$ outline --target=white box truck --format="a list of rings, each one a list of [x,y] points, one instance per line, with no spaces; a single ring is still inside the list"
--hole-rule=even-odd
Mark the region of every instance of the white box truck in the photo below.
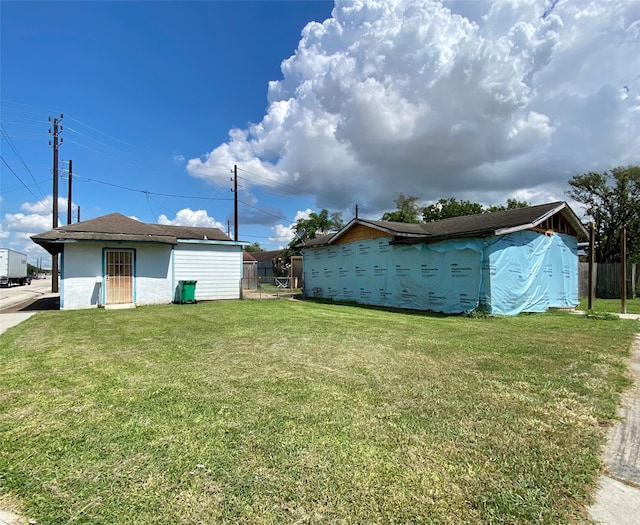
[[[0,286],[9,287],[15,284],[21,285],[30,284],[27,274],[27,255],[8,248],[0,248]]]

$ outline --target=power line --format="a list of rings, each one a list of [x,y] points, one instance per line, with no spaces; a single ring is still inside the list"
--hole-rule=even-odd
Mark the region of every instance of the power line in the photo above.
[[[211,200],[210,196],[205,197],[201,196],[196,196],[173,194],[156,192],[128,187],[104,181],[98,179],[82,177],[76,174],[75,177],[80,179],[84,179],[85,182],[96,183],[105,185],[128,191],[152,195],[168,197],[201,200]],[[215,200],[229,201],[233,199],[230,198],[219,198]]]
[[[242,168],[238,168],[238,170],[249,175],[260,178],[274,185],[280,186],[291,189],[301,194],[306,195],[311,195],[310,192],[301,188],[288,184],[282,182],[269,179],[265,176],[250,172]],[[250,179],[244,178],[246,180],[250,181]]]
[[[147,195],[147,199],[153,202],[158,206],[168,212],[168,213],[176,215],[177,213],[173,210],[168,208],[157,200],[152,198],[148,192]]]
[[[30,175],[37,187],[37,182],[34,175],[29,167],[26,163],[14,144],[7,132],[2,123],[0,123],[0,132],[5,139],[16,156],[21,162],[24,166]]]
[[[34,183],[36,184],[30,185],[24,185],[24,188],[29,189],[40,185],[46,183],[50,181],[49,179]],[[14,188],[16,189],[7,190],[3,189],[1,193],[3,195],[16,192],[18,191],[22,191],[22,188]]]
[[[21,126],[36,128],[42,128],[42,121],[39,119],[33,119],[17,116],[15,116],[16,119],[23,121],[23,122],[17,122],[4,119],[1,121],[5,124],[11,124]],[[24,122],[35,122],[33,124],[28,124]]]
[[[5,165],[11,172],[20,182],[24,187],[26,189],[32,194],[34,198],[38,201],[41,199],[35,195],[31,190],[29,186],[28,187],[20,177],[7,162],[4,157],[5,156],[0,155],[0,158]]]
[[[33,111],[29,111],[22,109],[19,110],[30,114],[39,115],[57,113],[57,111],[53,111],[50,109],[43,108],[36,106],[26,104],[5,99],[0,99],[0,102],[18,105],[27,108],[35,109],[40,110],[39,114]],[[18,111],[18,108],[10,108],[4,108],[12,111]]]
[[[152,215],[154,217],[154,221],[157,222],[157,217],[150,202],[149,194],[148,192],[144,192],[146,197],[146,200]]]
[[[131,144],[118,138],[89,125],[83,122],[72,116],[68,115],[67,114],[67,118],[72,120],[88,128],[109,138],[117,141],[121,143],[130,147],[137,148],[137,146]]]
[[[91,147],[85,145],[68,138],[67,137],[67,141],[81,147],[85,149],[99,154],[116,160],[121,160],[121,158],[115,156]],[[131,165],[133,164],[129,163],[127,164]]]
[[[290,218],[285,217],[281,215],[277,215],[264,210],[258,208],[247,203],[243,201],[238,201],[240,202],[244,205],[255,210],[267,215],[269,215],[279,219],[287,221],[292,222]]]

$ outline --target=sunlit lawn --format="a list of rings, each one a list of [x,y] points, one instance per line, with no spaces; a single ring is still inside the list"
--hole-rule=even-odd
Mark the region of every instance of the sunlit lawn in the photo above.
[[[601,312],[620,313],[622,304],[620,299],[606,299],[594,298],[592,310],[595,312]],[[635,314],[640,314],[640,298],[626,299],[626,313]],[[588,298],[581,298],[579,308],[583,310],[588,310]]]
[[[193,523],[573,523],[586,520],[585,508],[601,467],[599,453],[625,383],[624,364],[637,321],[593,319],[560,312],[504,318],[448,317],[287,300],[225,302],[146,307],[123,311],[43,312],[0,336],[0,497],[19,503],[23,512],[41,523],[160,524]]]

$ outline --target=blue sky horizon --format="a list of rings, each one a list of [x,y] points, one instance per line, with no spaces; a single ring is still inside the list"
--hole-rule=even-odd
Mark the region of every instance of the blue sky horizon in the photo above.
[[[0,112],[1,134],[0,245],[28,253],[30,263],[47,254],[28,237],[52,228],[52,153],[48,118],[63,115],[59,167],[59,224],[66,224],[67,162],[72,159],[74,222],[79,207],[82,221],[115,211],[151,223],[215,226],[233,234],[233,167],[239,166],[240,240],[270,249],[287,246],[295,220],[321,208],[342,212],[345,222],[352,218],[357,203],[361,215],[376,219],[393,207],[397,193],[419,196],[424,205],[449,196],[489,205],[515,198],[535,204],[565,199],[566,182],[575,174],[640,163],[640,2],[566,2],[535,0],[525,2],[389,1],[268,1],[136,2],[1,2]]]

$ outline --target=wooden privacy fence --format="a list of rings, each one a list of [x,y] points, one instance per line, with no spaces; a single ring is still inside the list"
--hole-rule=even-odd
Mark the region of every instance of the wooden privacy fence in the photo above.
[[[620,299],[620,284],[621,272],[620,263],[595,263],[594,268],[595,298],[607,299]],[[626,295],[627,299],[632,299],[636,297],[636,291],[639,277],[636,264],[627,264],[626,279]],[[585,262],[579,262],[579,297],[588,297],[588,270],[589,264]]]
[[[258,288],[258,266],[256,261],[244,261],[243,264],[242,289],[245,290],[254,290]]]
[[[271,271],[268,276],[262,275],[260,265],[255,261],[243,261],[242,290],[257,290],[260,284],[269,283],[277,284],[274,276]],[[287,266],[284,270],[281,276],[290,279],[292,288],[299,288],[303,286],[303,269],[301,256],[292,256]]]

